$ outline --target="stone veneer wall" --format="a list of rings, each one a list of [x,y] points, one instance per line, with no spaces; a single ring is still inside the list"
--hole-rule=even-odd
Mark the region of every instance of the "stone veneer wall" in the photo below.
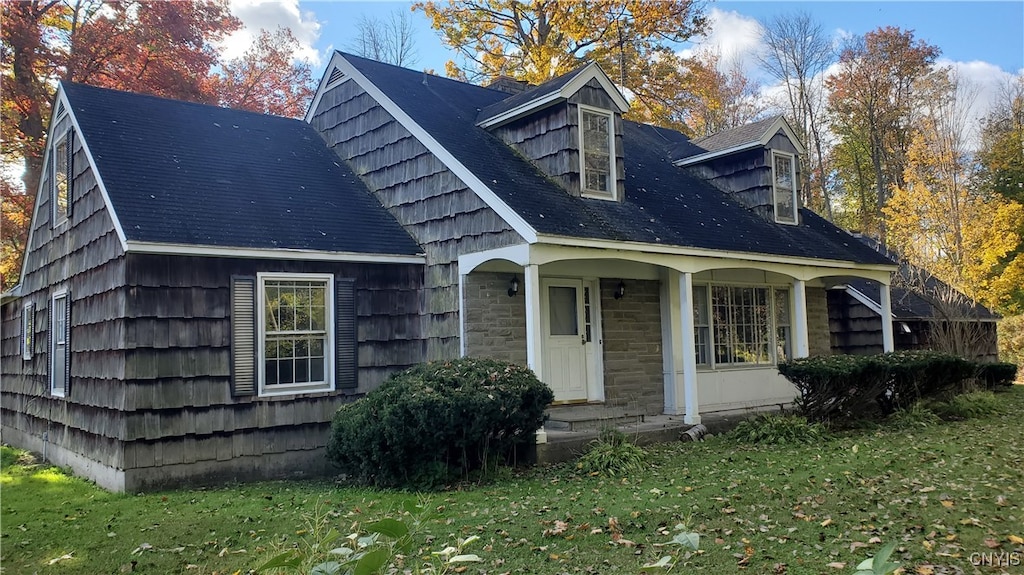
[[[475,272],[465,277],[464,298],[461,309],[465,316],[466,355],[476,357],[486,357],[510,362],[525,366],[527,362],[525,296],[521,288],[520,293],[513,297],[507,296],[511,274],[480,272]]]
[[[660,282],[650,280],[625,280],[626,296],[616,301],[613,296],[619,279],[601,279],[601,297],[604,350],[604,377],[606,400],[608,405],[643,409],[648,415],[663,413],[664,405],[662,337],[661,330]]]
[[[810,356],[832,355],[831,346],[827,296],[827,291],[823,288],[806,288],[807,313],[809,348]]]

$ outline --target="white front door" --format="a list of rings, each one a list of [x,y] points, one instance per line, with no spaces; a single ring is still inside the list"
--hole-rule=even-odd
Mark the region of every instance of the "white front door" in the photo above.
[[[543,362],[543,380],[554,391],[555,401],[584,401],[588,400],[587,350],[584,320],[583,281],[570,279],[543,279],[541,283],[542,297],[541,324],[544,337]]]

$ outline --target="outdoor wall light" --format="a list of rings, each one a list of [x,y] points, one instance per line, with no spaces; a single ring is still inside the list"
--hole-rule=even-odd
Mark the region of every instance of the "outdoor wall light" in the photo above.
[[[620,280],[620,281],[614,293],[614,299],[618,300],[623,298],[625,294],[625,286],[624,281]]]
[[[519,282],[518,277],[514,275],[509,284],[509,287],[507,292],[509,297],[514,297],[518,293],[519,287]]]

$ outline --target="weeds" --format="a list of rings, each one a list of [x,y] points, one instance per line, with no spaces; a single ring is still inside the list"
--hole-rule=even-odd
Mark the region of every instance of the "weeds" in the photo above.
[[[810,423],[803,417],[794,415],[765,413],[742,422],[732,431],[731,436],[734,440],[745,443],[780,445],[812,444],[826,439],[828,434],[824,426],[816,423]]]
[[[632,442],[626,434],[613,428],[606,428],[601,431],[597,439],[591,442],[591,448],[577,461],[577,469],[588,475],[619,476],[637,472],[643,469],[646,456],[646,450]]]

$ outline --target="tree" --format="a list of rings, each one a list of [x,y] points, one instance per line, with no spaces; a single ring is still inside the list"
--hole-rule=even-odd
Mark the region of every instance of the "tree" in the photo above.
[[[926,269],[959,290],[991,307],[1004,307],[1014,299],[1013,288],[1007,293],[1007,281],[1015,277],[1019,292],[1024,275],[1017,275],[1016,267],[1005,265],[1007,256],[1012,254],[1021,243],[1020,230],[1024,230],[1024,207],[978,187],[976,183],[976,165],[970,151],[967,132],[972,90],[953,71],[942,70],[929,77],[919,89],[928,94],[927,103],[923,103],[910,146],[902,185],[896,185],[885,212],[891,244],[913,264]]]
[[[830,90],[829,104],[834,130],[843,138],[848,138],[867,148],[874,180],[873,194],[875,202],[873,222],[879,226],[873,231],[884,245],[886,241],[885,221],[881,216],[888,199],[891,185],[904,187],[903,175],[912,134],[911,122],[917,101],[914,87],[921,78],[928,73],[939,52],[937,48],[914,38],[912,32],[886,26],[850,42],[840,55],[838,72],[825,82]]]
[[[385,19],[362,16],[357,24],[357,36],[350,44],[350,49],[359,56],[399,66],[408,67],[414,66],[418,60],[414,39],[413,30],[407,11],[399,9],[393,12]]]
[[[720,52],[712,50],[704,50],[697,53],[687,65],[690,83],[694,88],[694,100],[687,112],[686,124],[691,135],[697,137],[706,136],[751,122],[765,112],[766,108],[759,97],[760,85],[745,75],[740,65],[734,61],[723,69]]]
[[[450,61],[446,67],[449,75],[467,77],[471,80],[493,79],[503,75],[538,84],[570,71],[588,60],[598,62],[619,86],[632,96],[632,118],[685,128],[686,111],[693,100],[684,62],[666,43],[681,42],[704,30],[706,23],[699,0],[580,0],[576,1],[538,0],[523,2],[516,0],[469,0],[444,4],[434,1],[418,2],[413,9],[424,12],[447,45],[458,51],[466,63],[462,67]]]
[[[22,192],[18,183],[12,180],[7,174],[0,172],[0,242],[0,292],[5,291],[17,283],[17,279],[20,275],[22,256],[25,248],[33,207],[33,196]]]
[[[1003,88],[999,101],[991,113],[982,122],[982,146],[979,155],[983,176],[987,184],[992,190],[1010,200],[1024,203],[1024,74],[1008,82]]]
[[[228,107],[288,117],[299,117],[304,114],[315,91],[313,87],[309,62],[294,62],[292,56],[299,45],[291,31],[285,28],[279,28],[274,32],[262,30],[253,45],[241,57],[223,64],[221,74],[212,78],[220,105]]]
[[[759,56],[759,61],[767,73],[781,83],[784,92],[786,113],[798,135],[810,152],[804,159],[809,170],[802,170],[800,188],[803,193],[802,203],[833,220],[832,205],[826,184],[825,147],[823,143],[824,89],[824,75],[829,66],[835,62],[836,57],[831,40],[820,25],[806,12],[779,15],[762,24],[764,50]]]

